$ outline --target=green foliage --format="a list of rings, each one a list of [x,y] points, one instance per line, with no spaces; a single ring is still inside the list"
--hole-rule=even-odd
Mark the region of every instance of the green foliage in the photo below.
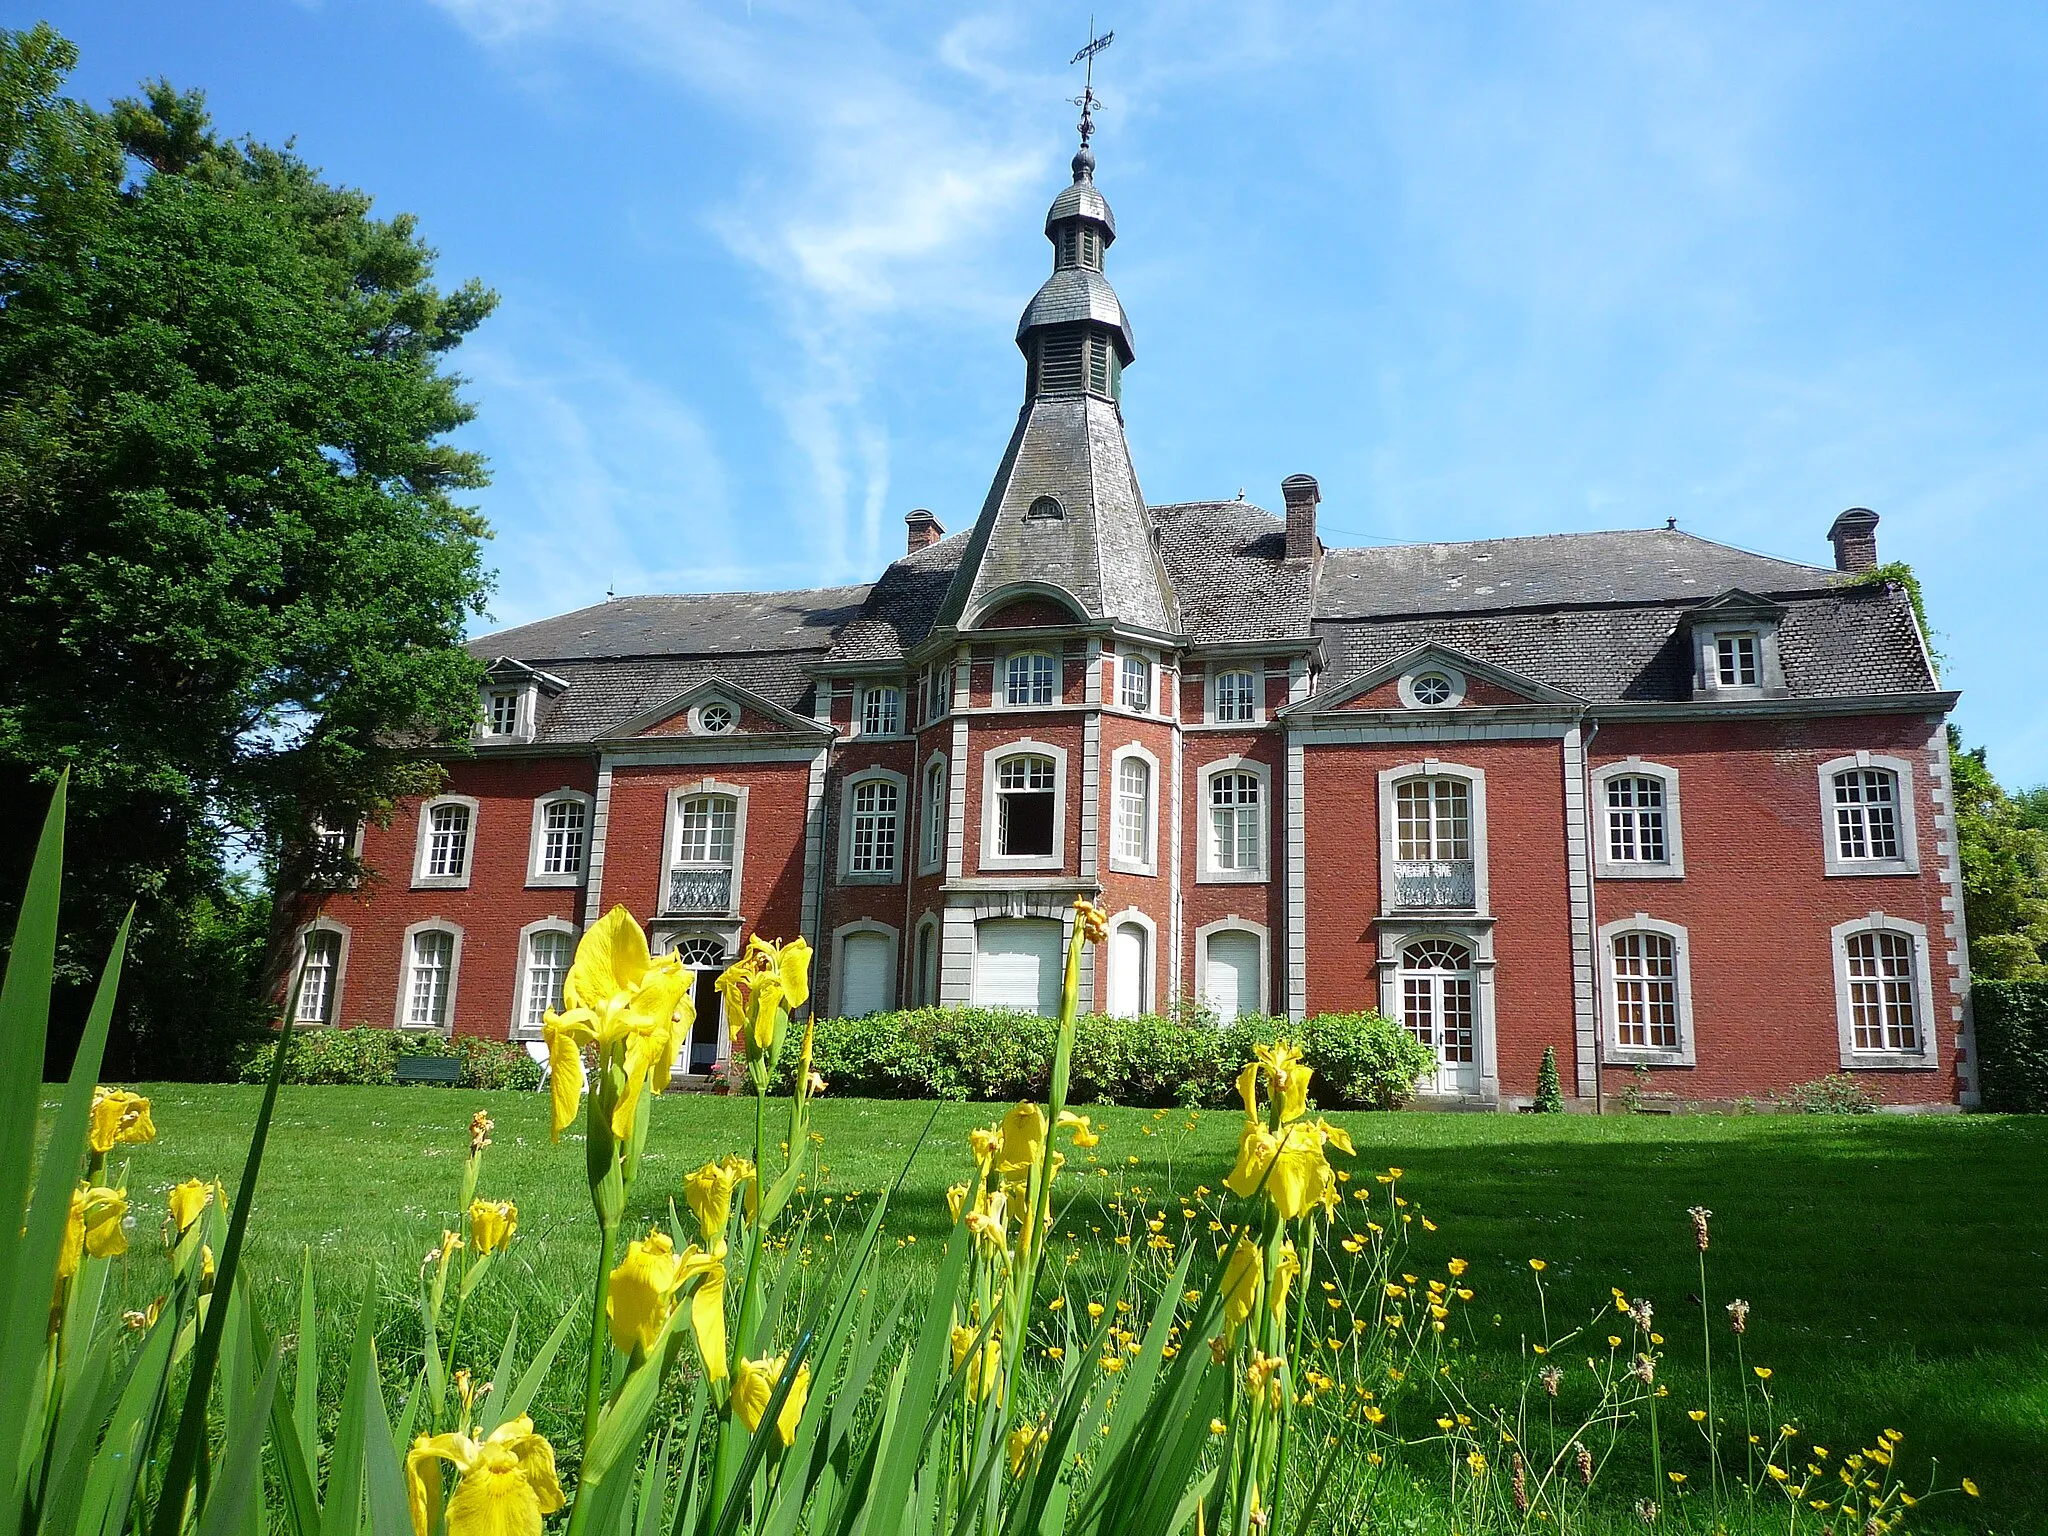
[[[457,1086],[466,1089],[536,1090],[541,1084],[542,1070],[521,1046],[508,1041],[466,1036],[450,1038],[367,1027],[302,1030],[289,1054],[284,1081],[296,1085],[392,1086],[399,1056],[459,1057],[464,1064]],[[237,1057],[239,1079],[244,1082],[264,1082],[270,1071],[276,1043],[264,1040],[243,1046]]]
[[[1883,1101],[1882,1096],[1849,1073],[1835,1073],[1789,1088],[1783,1095],[1773,1095],[1774,1101],[1792,1112],[1820,1115],[1855,1115],[1874,1114]]]
[[[1285,1036],[1301,1045],[1316,1074],[1310,1092],[1326,1108],[1393,1108],[1406,1101],[1434,1058],[1404,1030],[1374,1013],[1317,1015],[1294,1027],[1279,1019],[1251,1015],[1222,1028],[1200,1009],[1128,1018],[1089,1014],[1078,1020],[1073,1048],[1071,1102],[1089,1104],[1222,1107],[1235,1103],[1234,1077],[1253,1047]],[[926,1008],[851,1018],[822,1018],[815,1024],[814,1067],[838,1093],[880,1098],[930,1098],[1002,1102],[1043,1096],[1052,1071],[1056,1021],[1031,1013],[981,1008]],[[781,1069],[785,1084],[796,1068],[790,1056]]]
[[[1982,1107],[1987,1110],[2029,1113],[2048,1113],[2048,980],[1978,982],[1971,988]]]
[[[1836,585],[1850,588],[1896,586],[1906,593],[1937,675],[1946,658],[1935,646],[1935,633],[1929,620],[1921,584],[1909,563],[1895,560],[1837,578]]]
[[[75,1035],[82,987],[122,912],[136,902],[137,983],[124,998],[128,1067],[200,1072],[220,1050],[191,1042],[214,1021],[232,1038],[256,997],[240,940],[218,943],[234,866],[262,862],[295,888],[310,825],[373,815],[427,780],[408,741],[465,729],[475,710],[476,667],[458,641],[486,591],[479,520],[455,498],[485,482],[482,462],[444,442],[470,416],[446,357],[489,312],[494,298],[473,281],[444,294],[410,217],[372,218],[367,194],[331,184],[292,152],[216,136],[199,95],[159,84],[103,113],[62,93],[77,52],[46,25],[0,36],[0,571],[7,572],[0,633],[0,902],[21,888],[38,785],[69,769],[73,790],[67,935],[59,955],[60,1015]]]
[[[1990,773],[1983,748],[1964,750],[1959,733],[1950,727],[1949,745],[1958,841],[1973,975],[1986,980],[2048,980],[2048,823],[2048,793],[2037,789],[2029,796],[2009,798]]]
[[[1536,1113],[1563,1113],[1564,1107],[1561,1082],[1554,1045],[1546,1045],[1539,1069],[1538,1084],[1533,1106]]]

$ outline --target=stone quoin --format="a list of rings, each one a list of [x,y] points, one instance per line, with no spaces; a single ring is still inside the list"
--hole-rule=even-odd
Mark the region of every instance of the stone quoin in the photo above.
[[[355,831],[362,878],[301,896],[302,1020],[536,1039],[582,930],[618,903],[699,971],[699,1022],[676,1070],[709,1072],[729,1050],[712,980],[750,934],[808,937],[816,951],[815,1008],[845,1014],[930,1003],[1052,1008],[1072,901],[1085,893],[1110,911],[1110,938],[1086,960],[1085,1006],[1129,1014],[1200,998],[1222,1017],[1379,1009],[1437,1050],[1422,1102],[1508,1107],[1529,1103],[1547,1045],[1576,1099],[1729,1103],[1845,1069],[1900,1108],[1974,1103],[1966,950],[1944,731],[1950,709],[1906,592],[1875,579],[1877,514],[1854,508],[1833,520],[1828,568],[1769,558],[1665,528],[1388,547],[1327,549],[1316,536],[1317,482],[1289,475],[1277,516],[1243,500],[1147,505],[1126,445],[1120,404],[1135,335],[1103,268],[1118,230],[1085,145],[1044,223],[1055,266],[1019,320],[1026,397],[979,516],[953,536],[923,507],[907,515],[906,553],[870,584],[808,591],[621,598],[473,641],[487,669],[475,741],[447,758],[447,789]]]

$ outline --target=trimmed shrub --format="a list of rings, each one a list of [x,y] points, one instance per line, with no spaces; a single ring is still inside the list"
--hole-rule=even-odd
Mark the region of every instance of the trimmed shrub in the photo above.
[[[2048,981],[1999,981],[1976,983],[1972,989],[1982,1108],[1988,1110],[2022,1113],[2048,1113]]]
[[[464,1062],[461,1078],[455,1086],[470,1089],[539,1089],[543,1071],[519,1044],[487,1038],[405,1034],[392,1030],[360,1026],[299,1031],[286,1065],[284,1082],[299,1085],[392,1086],[398,1056],[458,1057]],[[240,1054],[238,1076],[242,1082],[261,1083],[268,1079],[274,1041],[254,1042]]]
[[[1780,1098],[1773,1096],[1786,1108],[1799,1113],[1849,1115],[1874,1113],[1883,1101],[1876,1092],[1848,1073],[1835,1073],[1792,1087]]]
[[[1536,1113],[1562,1113],[1564,1109],[1561,1080],[1554,1045],[1546,1045],[1539,1068],[1538,1083],[1533,1105]]]

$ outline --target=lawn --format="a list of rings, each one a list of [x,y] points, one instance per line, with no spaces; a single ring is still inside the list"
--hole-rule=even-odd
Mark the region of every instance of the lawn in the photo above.
[[[1868,1444],[1884,1426],[1904,1431],[1907,1462],[1939,1456],[1947,1483],[1968,1472],[1986,1489],[1964,1528],[2048,1531],[2048,1121],[1998,1117],[1554,1117],[1400,1114],[1338,1116],[1358,1142],[1360,1176],[1392,1166],[1439,1230],[1416,1234],[1416,1267],[1469,1259],[1483,1350],[1502,1380],[1540,1324],[1530,1258],[1543,1258],[1552,1330],[1607,1305],[1610,1285],[1651,1300],[1671,1344],[1666,1373],[1675,1406],[1689,1406],[1698,1392],[1699,1282],[1687,1207],[1713,1210],[1708,1295],[1718,1346],[1728,1341],[1721,1305],[1737,1295],[1750,1302],[1749,1360],[1770,1367],[1778,1414],[1827,1442]],[[549,1145],[543,1096],[420,1089],[289,1088],[281,1095],[247,1260],[273,1315],[283,1320],[304,1248],[311,1248],[323,1296],[345,1309],[372,1284],[389,1299],[389,1349],[416,1337],[403,1315],[422,1256],[451,1220],[470,1110],[483,1104],[498,1121],[482,1190],[518,1200],[523,1228],[510,1279],[473,1303],[478,1368],[515,1307],[528,1331],[551,1321],[585,1287],[594,1231],[579,1147]],[[894,1273],[908,1283],[945,1235],[944,1186],[964,1174],[963,1132],[994,1115],[992,1107],[827,1099],[813,1109],[824,1171],[816,1197],[827,1214],[894,1179],[930,1116],[934,1119],[891,1217]],[[135,1149],[127,1181],[142,1231],[160,1221],[164,1190],[187,1175],[237,1176],[260,1090],[171,1084],[152,1088],[159,1140]],[[1238,1115],[1097,1111],[1105,1130],[1091,1191],[1135,1184],[1151,1198],[1219,1183],[1234,1150]],[[651,1219],[691,1166],[751,1142],[751,1103],[698,1095],[659,1099],[635,1204]],[[132,1299],[150,1295],[154,1259],[138,1240],[121,1283]],[[1068,1209],[1067,1228],[1105,1226],[1107,1215],[1092,1200]],[[569,1399],[561,1372],[541,1406],[544,1417]]]

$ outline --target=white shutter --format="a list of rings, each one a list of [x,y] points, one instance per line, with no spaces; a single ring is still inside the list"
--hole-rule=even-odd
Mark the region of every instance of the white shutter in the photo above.
[[[1109,960],[1109,1013],[1123,1017],[1135,1017],[1143,1010],[1144,972],[1146,962],[1146,933],[1137,923],[1126,922],[1117,926],[1111,934]]]
[[[983,920],[977,927],[977,955],[972,999],[977,1006],[1012,1008],[1053,1016],[1058,1012],[1060,995],[1062,924],[1050,919],[1002,919]]]
[[[884,935],[871,932],[848,934],[842,945],[841,1016],[854,1017],[889,1010],[893,1005],[893,981],[889,942]]]
[[[1205,1000],[1223,1022],[1232,1022],[1242,1013],[1259,1013],[1263,1006],[1259,989],[1259,941],[1256,935],[1239,930],[1223,930],[1210,935],[1207,941],[1204,993]]]

